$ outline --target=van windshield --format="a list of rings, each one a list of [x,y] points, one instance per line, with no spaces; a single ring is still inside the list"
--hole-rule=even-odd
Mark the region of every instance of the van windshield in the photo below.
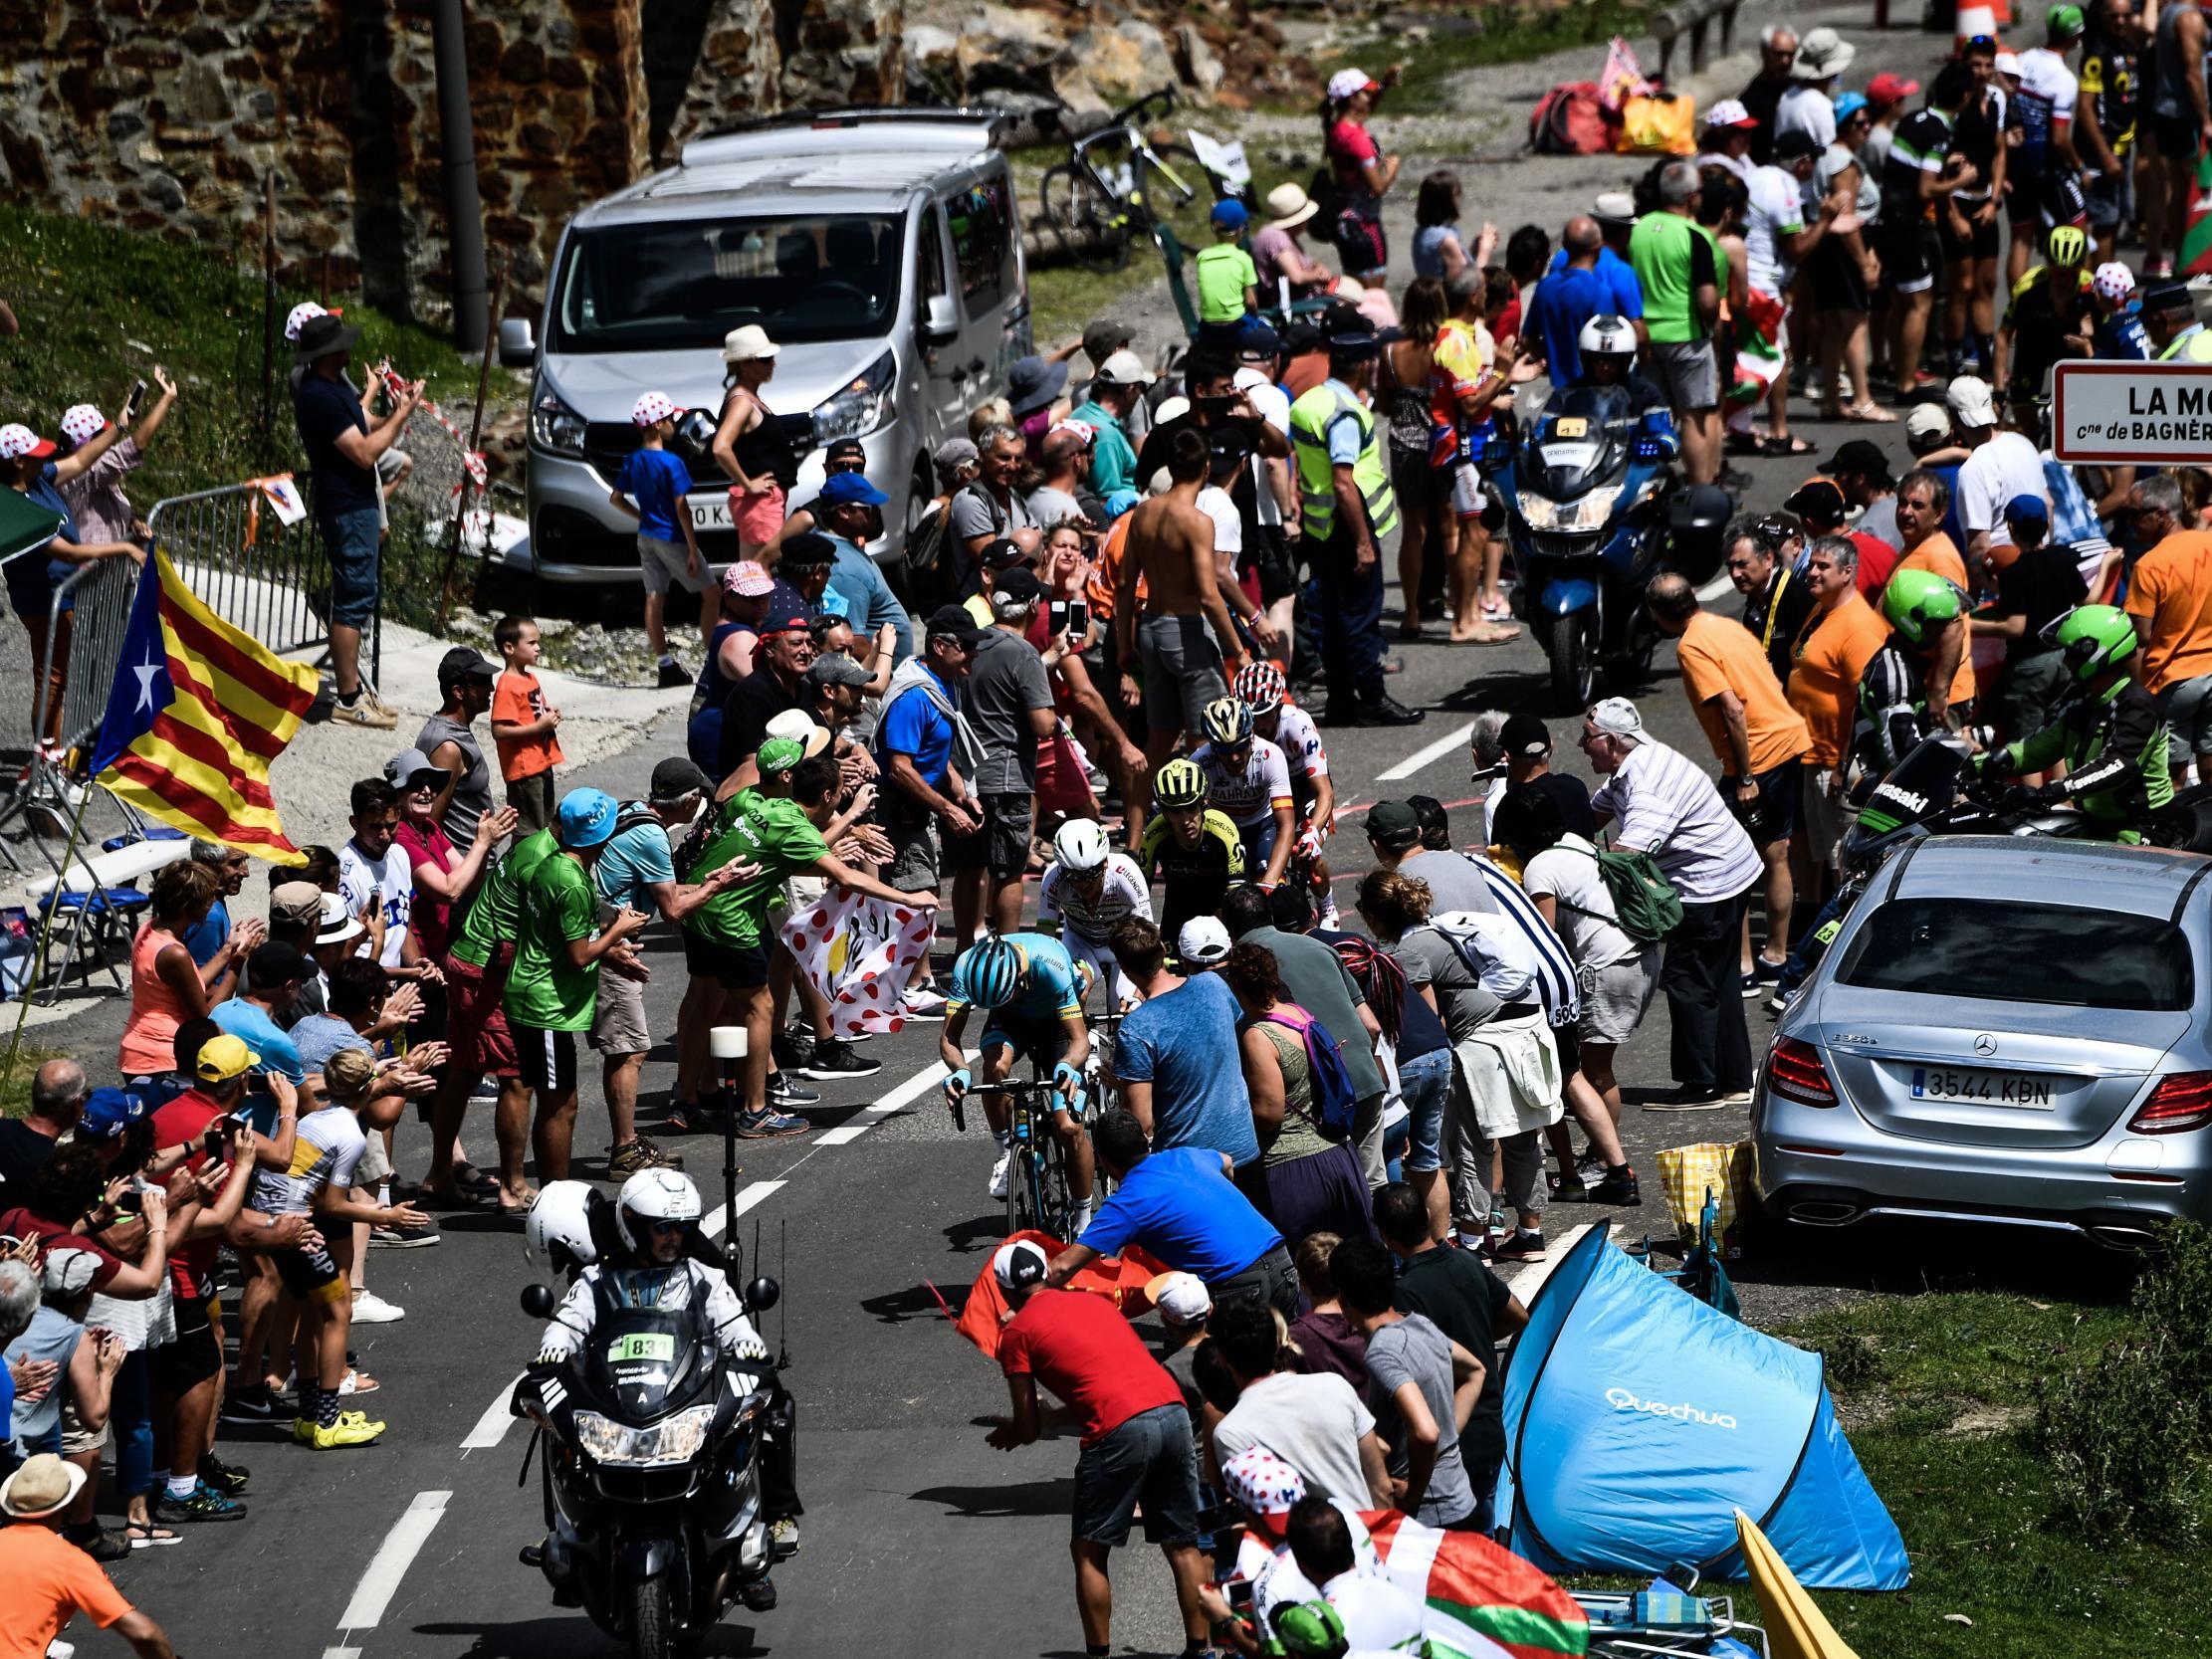
[[[778,343],[879,337],[888,331],[898,304],[904,240],[903,218],[876,214],[625,224],[580,233],[571,238],[554,289],[552,348],[571,352],[617,352],[719,347],[729,330],[758,323]]]

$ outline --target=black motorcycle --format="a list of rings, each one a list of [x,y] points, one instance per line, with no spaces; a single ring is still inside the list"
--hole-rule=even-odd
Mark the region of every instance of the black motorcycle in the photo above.
[[[700,1303],[674,1310],[631,1304],[612,1273],[600,1275],[594,1328],[584,1348],[564,1364],[534,1364],[517,1385],[510,1408],[538,1425],[530,1446],[546,1441],[542,1480],[548,1538],[523,1556],[544,1571],[558,1606],[581,1606],[599,1629],[628,1646],[637,1659],[669,1659],[703,1644],[724,1610],[739,1600],[757,1612],[774,1606],[772,1545],[762,1505],[762,1441],[776,1429],[772,1363],[733,1362],[725,1356]],[[775,1280],[760,1277],[746,1289],[749,1312],[765,1312],[779,1296]],[[550,1288],[534,1284],[523,1293],[523,1310],[542,1320],[555,1307]]]

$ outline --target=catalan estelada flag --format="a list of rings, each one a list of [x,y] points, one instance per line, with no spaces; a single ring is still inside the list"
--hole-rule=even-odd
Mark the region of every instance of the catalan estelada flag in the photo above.
[[[268,766],[293,737],[317,696],[319,677],[314,667],[284,662],[253,638],[219,618],[189,591],[166,555],[156,546],[141,576],[91,765],[95,778],[127,804],[180,830],[284,865],[303,863],[304,857],[285,836],[269,785]]]

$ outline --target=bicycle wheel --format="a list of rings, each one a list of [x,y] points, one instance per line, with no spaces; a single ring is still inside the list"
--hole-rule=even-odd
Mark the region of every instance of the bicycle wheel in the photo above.
[[[1130,258],[1130,215],[1102,191],[1087,169],[1063,162],[1047,170],[1040,184],[1040,201],[1043,217],[1065,257],[1103,275],[1125,268]]]
[[[1170,229],[1191,255],[1212,244],[1211,215],[1216,201],[1212,178],[1187,146],[1166,143],[1141,150],[1136,158],[1134,203],[1152,222]]]
[[[1005,1202],[1006,1237],[1036,1226],[1033,1180],[1031,1175],[1032,1151],[1026,1144],[1017,1141],[1012,1149],[1008,1172]]]

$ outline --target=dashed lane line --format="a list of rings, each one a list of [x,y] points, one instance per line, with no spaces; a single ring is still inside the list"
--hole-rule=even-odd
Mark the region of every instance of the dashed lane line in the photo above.
[[[337,1622],[341,1634],[375,1627],[383,1616],[409,1567],[443,1516],[450,1491],[420,1491],[388,1532],[369,1562]],[[326,1659],[336,1653],[359,1650],[326,1649]]]
[[[1411,776],[1465,745],[1474,731],[1474,722],[1468,722],[1414,752],[1388,769],[1377,774],[1376,782],[1385,782]]]

